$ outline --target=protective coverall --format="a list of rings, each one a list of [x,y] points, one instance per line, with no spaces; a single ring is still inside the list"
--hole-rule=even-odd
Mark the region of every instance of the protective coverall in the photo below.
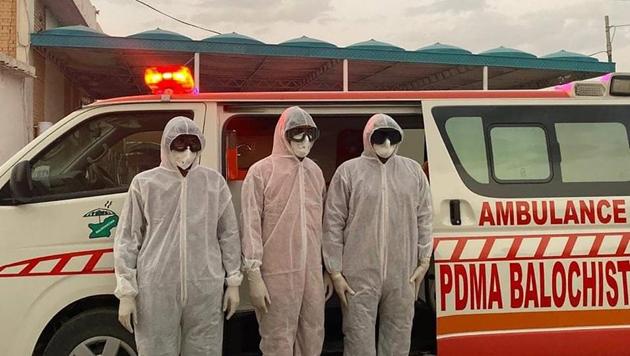
[[[331,275],[342,273],[355,294],[348,294],[348,306],[343,308],[344,355],[358,356],[381,355],[408,355],[415,300],[414,284],[410,282],[410,277],[422,259],[430,258],[432,251],[431,220],[431,199],[427,180],[419,164],[413,160],[393,154],[383,163],[376,155],[371,143],[371,137],[374,131],[380,128],[395,128],[403,135],[402,129],[391,117],[377,113],[368,122],[363,133],[364,151],[360,157],[347,161],[340,165],[332,179],[327,196],[324,220],[323,252],[325,265]],[[378,353],[375,343],[375,325],[378,313],[379,318]]]
[[[196,159],[185,177],[179,172],[170,149],[171,142],[179,135],[196,135],[204,147],[205,141],[200,129],[189,118],[177,117],[168,122],[164,130],[161,143],[161,165],[137,175],[131,183],[114,242],[114,256],[117,285],[115,294],[119,299],[134,297],[137,303],[137,319],[135,323],[135,338],[140,356],[168,355],[221,355],[223,322],[222,299],[225,285],[239,286],[243,277],[240,272],[241,253],[238,224],[231,200],[231,194],[223,177],[217,171],[198,165]]]
[[[285,135],[288,130],[301,126],[316,127],[312,117],[299,107],[291,107],[282,113],[275,128],[272,154],[251,166],[244,181],[241,194],[243,219],[242,244],[245,270],[250,272],[259,268],[270,297],[270,305],[267,313],[257,311],[261,341],[260,347],[264,355],[282,356],[287,355],[320,355],[323,343],[325,298],[322,274],[321,236],[325,183],[321,169],[309,158],[299,159],[295,156]]]

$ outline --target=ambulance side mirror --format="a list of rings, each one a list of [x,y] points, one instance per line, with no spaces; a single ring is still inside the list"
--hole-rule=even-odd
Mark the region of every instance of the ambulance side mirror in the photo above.
[[[10,183],[11,194],[14,201],[19,204],[28,202],[33,195],[33,185],[31,175],[31,165],[29,161],[21,161],[13,167],[11,174]]]

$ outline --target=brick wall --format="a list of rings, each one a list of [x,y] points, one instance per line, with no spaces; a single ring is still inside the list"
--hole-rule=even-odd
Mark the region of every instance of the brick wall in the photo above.
[[[0,0],[0,52],[15,58],[17,45],[17,0]]]

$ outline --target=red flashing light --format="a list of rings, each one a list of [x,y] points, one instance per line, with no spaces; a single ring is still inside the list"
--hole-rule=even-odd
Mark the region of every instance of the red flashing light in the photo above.
[[[192,93],[194,89],[194,81],[190,69],[184,66],[160,66],[158,67],[150,67],[145,70],[145,83],[151,90],[153,94],[162,94],[169,89],[176,94]]]

